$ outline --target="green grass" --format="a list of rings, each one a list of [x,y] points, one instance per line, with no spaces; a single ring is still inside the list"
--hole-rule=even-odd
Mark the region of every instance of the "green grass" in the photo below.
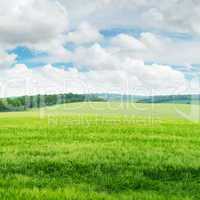
[[[86,200],[101,199],[160,200],[179,200],[200,199],[200,123],[196,121],[190,121],[183,118],[184,114],[190,115],[191,105],[182,105],[158,104],[153,106],[149,104],[127,104],[121,105],[117,103],[78,103],[58,106],[25,112],[15,113],[0,113],[0,200],[7,200],[36,199],[40,200],[47,199],[57,200],[72,199],[82,199]],[[198,110],[197,104],[194,108]]]

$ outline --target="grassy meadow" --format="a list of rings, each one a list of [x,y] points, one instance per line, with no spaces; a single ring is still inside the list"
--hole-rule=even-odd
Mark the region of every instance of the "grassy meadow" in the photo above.
[[[76,103],[61,105],[24,112],[0,113],[0,200],[45,200],[91,200],[95,199],[156,200],[200,200],[200,125],[198,121],[199,105],[157,104],[109,103],[105,102],[89,103]]]

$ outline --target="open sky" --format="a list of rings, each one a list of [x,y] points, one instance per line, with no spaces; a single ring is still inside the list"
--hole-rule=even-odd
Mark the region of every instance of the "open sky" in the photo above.
[[[200,51],[200,0],[194,0],[72,0],[0,0],[0,96],[11,96],[66,92],[81,93],[104,93],[141,94],[145,95],[199,93]]]

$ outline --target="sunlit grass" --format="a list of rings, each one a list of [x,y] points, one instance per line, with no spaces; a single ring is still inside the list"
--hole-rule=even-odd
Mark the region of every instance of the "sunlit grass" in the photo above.
[[[116,103],[110,104],[109,110],[107,103],[77,103],[57,106],[36,111],[13,113],[0,113],[0,199],[59,199],[117,199],[156,200],[171,199],[177,200],[200,199],[200,123],[186,120],[172,105],[155,105],[152,109],[152,105],[143,104],[133,105],[120,105]],[[190,113],[190,105],[176,105],[183,113]]]

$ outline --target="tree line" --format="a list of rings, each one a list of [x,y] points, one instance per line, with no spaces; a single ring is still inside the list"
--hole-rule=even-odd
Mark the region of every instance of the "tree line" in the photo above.
[[[105,101],[105,100],[94,95],[88,95],[78,94],[68,93],[68,94],[48,95],[44,95],[26,96],[16,97],[4,98],[0,99],[0,112],[15,111],[23,111],[32,108],[39,108],[47,106],[52,106],[57,104],[61,104],[77,102],[92,101]]]

